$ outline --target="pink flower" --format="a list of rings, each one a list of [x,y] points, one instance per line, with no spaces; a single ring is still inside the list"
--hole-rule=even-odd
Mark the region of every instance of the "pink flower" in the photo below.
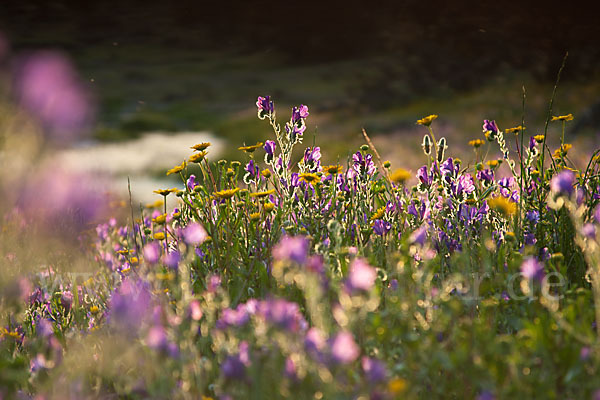
[[[332,343],[331,348],[331,352],[334,360],[342,364],[347,364],[352,362],[356,360],[360,354],[360,350],[356,344],[353,337],[351,333],[344,331],[337,334]]]
[[[356,258],[358,259],[353,260],[350,266],[348,280],[347,282],[350,289],[353,290],[362,290],[367,291],[371,289],[374,285],[377,275],[376,270],[361,258]]]

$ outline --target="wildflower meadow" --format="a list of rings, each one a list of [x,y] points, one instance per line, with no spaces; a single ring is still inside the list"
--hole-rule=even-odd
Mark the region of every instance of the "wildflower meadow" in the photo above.
[[[306,104],[283,110],[267,95],[256,98],[257,124],[264,129],[264,140],[239,147],[240,160],[213,159],[210,142],[190,143],[189,157],[164,173],[181,181],[177,187],[156,187],[154,203],[144,204],[108,196],[88,185],[95,178],[59,169],[49,161],[53,140],[70,140],[75,129],[91,122],[91,106],[81,85],[61,60],[45,54],[27,64],[16,88],[35,87],[17,100],[40,118],[43,131],[36,136],[14,135],[28,121],[12,106],[13,123],[3,123],[0,133],[0,185],[2,189],[0,247],[0,398],[63,399],[281,399],[506,399],[511,398],[600,399],[600,150],[589,152],[589,160],[572,159],[564,131],[578,114],[554,115],[552,95],[543,131],[530,130],[524,117],[509,127],[498,126],[493,115],[481,116],[482,128],[470,142],[470,158],[457,159],[451,142],[436,132],[443,115],[414,116],[422,137],[420,168],[413,172],[383,160],[364,129],[364,143],[349,156],[326,166],[320,146],[305,137],[312,115]],[[59,90],[70,94],[60,104],[44,94]],[[48,67],[55,78],[36,80]]]

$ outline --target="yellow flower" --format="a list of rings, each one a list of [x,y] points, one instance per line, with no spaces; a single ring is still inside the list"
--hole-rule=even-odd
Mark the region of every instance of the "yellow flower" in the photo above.
[[[201,152],[193,154],[189,159],[189,162],[198,163],[200,163],[205,158],[208,153],[205,151],[201,151]]]
[[[433,121],[438,118],[438,115],[432,114],[417,121],[416,124],[426,126],[430,126]]]
[[[385,207],[380,207],[373,215],[372,214],[371,221],[373,221],[377,219],[382,219],[385,213]]]
[[[267,179],[271,177],[271,171],[268,169],[264,169],[261,171],[261,175],[266,178],[267,178]]]
[[[342,172],[343,168],[341,165],[331,165],[323,167],[323,169],[327,174],[332,175],[337,174]]]
[[[169,189],[163,189],[155,190],[154,193],[164,196],[166,196],[171,193],[175,193],[179,190],[176,188],[173,188]]]
[[[99,312],[99,307],[94,305],[90,307],[90,312],[95,314]]]
[[[267,201],[263,204],[263,208],[266,212],[270,212],[274,210],[275,206],[275,204]]]
[[[304,181],[308,183],[313,183],[320,182],[320,176],[314,173],[301,173],[299,176],[300,180]]]
[[[390,176],[391,181],[395,182],[396,183],[402,183],[406,181],[411,177],[411,173],[403,168],[399,168],[394,171]]]
[[[494,168],[498,166],[499,164],[498,160],[489,160],[488,162],[487,160],[487,165],[492,168]]]
[[[164,232],[157,232],[152,236],[157,240],[163,240],[165,239],[165,235]]]
[[[494,209],[502,214],[506,217],[508,217],[516,213],[517,205],[513,202],[502,196],[498,196],[488,201],[490,208]]]
[[[249,215],[250,220],[253,222],[255,222],[259,220],[260,218],[260,214],[261,213],[257,212]]]
[[[570,112],[569,114],[560,116],[553,116],[551,120],[552,122],[557,121],[572,121],[574,118],[572,114]]]
[[[152,219],[153,222],[157,224],[164,224],[166,221],[167,214],[163,214],[158,216],[157,217]]]
[[[485,142],[484,140],[480,139],[476,139],[468,142],[469,146],[471,146],[475,148],[478,148],[482,146]]]
[[[156,200],[156,201],[152,203],[148,203],[144,206],[147,208],[160,208],[164,205],[164,201],[162,200]]]
[[[407,386],[407,382],[403,379],[398,377],[393,379],[388,382],[388,391],[392,394],[397,395],[402,393],[406,390]]]
[[[264,191],[260,192],[250,193],[250,197],[261,198],[266,197],[274,193],[275,193],[275,189],[270,189],[272,190]]]
[[[572,148],[572,145],[567,143],[565,143],[559,148],[555,150],[554,154],[554,158],[560,158],[567,155],[568,151]]]
[[[505,129],[505,133],[509,134],[511,133],[518,134],[522,131],[525,131],[526,129],[526,128],[520,125],[519,126]]]
[[[237,188],[218,191],[213,193],[213,196],[220,199],[229,199],[235,195],[240,189],[236,187]]]
[[[130,262],[132,264],[137,264],[139,261],[137,257],[131,257]]]
[[[204,143],[196,144],[190,148],[196,151],[203,151],[207,149],[211,144],[210,142],[202,142]]]
[[[176,166],[171,169],[169,169],[166,173],[167,176],[172,174],[181,172],[186,166],[186,162],[184,160],[181,165]]]
[[[248,146],[243,146],[238,148],[238,150],[244,151],[248,153],[252,153],[257,149],[264,145],[263,144],[262,142],[258,142],[254,145]]]
[[[536,135],[534,136],[534,140],[538,143],[542,143],[544,140],[544,135],[539,134],[541,135]]]

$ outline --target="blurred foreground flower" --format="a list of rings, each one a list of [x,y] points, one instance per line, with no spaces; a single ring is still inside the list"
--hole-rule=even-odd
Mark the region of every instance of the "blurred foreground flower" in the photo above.
[[[15,73],[15,95],[22,107],[37,117],[47,133],[50,141],[64,145],[75,140],[85,133],[92,123],[94,112],[93,102],[89,91],[85,86],[68,59],[59,53],[47,51],[42,51],[28,55],[18,62]]]

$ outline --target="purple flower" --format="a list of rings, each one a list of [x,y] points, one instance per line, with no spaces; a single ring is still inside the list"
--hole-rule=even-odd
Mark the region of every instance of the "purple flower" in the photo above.
[[[307,330],[304,342],[306,348],[309,353],[317,354],[321,352],[325,346],[326,341],[321,331],[314,327]]]
[[[171,250],[171,251],[165,254],[163,258],[164,264],[168,267],[172,269],[177,269],[178,266],[181,259],[181,257],[179,251],[173,250]]]
[[[387,371],[385,366],[382,362],[375,359],[364,356],[361,360],[361,365],[366,376],[368,381],[372,384],[377,384],[377,383],[385,381],[387,377]]]
[[[239,327],[244,325],[249,322],[250,316],[246,308],[246,304],[241,304],[235,309],[230,308],[224,309],[219,319],[216,323],[216,328],[223,330],[232,327]]]
[[[534,258],[528,258],[522,263],[521,268],[521,272],[524,277],[528,279],[532,279],[540,281],[544,278],[544,269],[543,265],[539,261]]]
[[[187,181],[187,186],[189,189],[190,190],[194,190],[195,186],[197,185],[195,180],[196,178],[196,176],[192,174],[191,174]]]
[[[484,120],[483,125],[483,132],[492,132],[493,134],[497,134],[499,129],[495,121],[493,120]]]
[[[284,372],[285,376],[290,379],[295,380],[297,379],[297,369],[295,364],[292,358],[291,357],[287,357],[285,361],[285,365]]]
[[[331,346],[331,353],[335,361],[342,364],[347,364],[352,362],[356,360],[360,354],[360,350],[356,344],[352,335],[352,334],[346,331],[342,331],[337,334],[333,340]]]
[[[145,284],[141,281],[134,282],[130,279],[126,279],[122,283],[120,287],[113,292],[109,304],[109,313],[108,318],[111,325],[126,332],[137,330],[150,309],[151,296]]]
[[[297,236],[293,237],[285,235],[280,241],[273,250],[273,256],[275,260],[288,260],[293,261],[299,264],[304,264],[307,258],[309,247],[309,241],[303,236]]]
[[[91,126],[94,114],[91,95],[68,59],[59,53],[47,51],[32,54],[23,59],[17,66],[15,86],[17,98],[21,105],[38,118],[46,130],[51,141],[64,145],[75,140]]]
[[[153,264],[157,263],[160,257],[160,253],[161,249],[158,243],[156,242],[150,242],[145,246],[143,250],[143,254],[144,258],[148,263]]]
[[[208,292],[213,293],[221,286],[221,277],[217,275],[211,275],[207,280],[207,288]]]
[[[553,192],[559,194],[563,194],[570,195],[573,191],[573,187],[575,176],[573,172],[569,170],[564,170],[560,172],[560,173],[553,177],[550,183],[550,187]]]
[[[527,245],[534,245],[537,241],[537,240],[534,233],[525,233],[524,238],[524,244]]]
[[[374,286],[377,275],[376,270],[361,258],[355,258],[349,267],[347,284],[350,290],[361,290],[368,291]]]
[[[258,313],[268,322],[290,332],[297,332],[305,328],[307,324],[300,311],[298,304],[293,302],[289,302],[283,299],[272,299],[260,303]]]
[[[484,170],[478,171],[476,176],[478,180],[485,184],[489,184],[493,181],[494,175],[493,170],[492,172],[489,168]]]
[[[243,178],[244,183],[248,184],[248,186],[251,182],[256,181],[256,180],[259,175],[259,168],[258,166],[253,159],[251,159],[246,166],[245,169],[246,172]]]
[[[431,184],[432,180],[432,176],[429,174],[427,166],[423,166],[417,170],[417,177],[421,183],[427,186]]]
[[[463,174],[458,178],[456,182],[453,186],[453,192],[456,197],[463,196],[463,197],[473,192],[475,189],[472,176],[469,174]]]
[[[293,107],[292,112],[292,122],[295,123],[299,122],[302,118],[303,119],[307,118],[309,114],[307,105],[300,105],[300,107]]]
[[[382,236],[386,234],[390,231],[392,226],[390,222],[379,219],[375,219],[373,226],[373,229],[376,234],[380,236]]]
[[[198,245],[203,243],[207,239],[208,235],[206,231],[203,226],[197,223],[193,222],[186,227],[183,232],[184,240],[187,244]]]
[[[266,97],[259,96],[256,103],[260,117],[264,118],[265,116],[273,114],[274,110],[274,104],[270,96],[264,96]]]
[[[271,164],[273,162],[274,158],[274,152],[276,148],[276,144],[275,142],[271,140],[267,140],[264,145],[265,155],[265,161],[267,164]]]
[[[449,158],[441,164],[440,169],[441,174],[449,181],[448,179],[454,177],[458,173],[459,169],[459,165],[455,163],[453,159]]]
[[[311,172],[315,172],[319,170],[320,166],[320,162],[321,156],[320,147],[308,147],[305,151],[303,159],[303,163]]]
[[[423,246],[425,242],[427,236],[427,232],[425,227],[423,226],[416,230],[411,234],[410,239],[409,239],[411,243],[415,243],[420,245]]]
[[[596,230],[594,225],[592,223],[588,223],[583,226],[582,231],[583,235],[589,238],[595,238],[596,234]]]
[[[376,172],[376,168],[375,164],[372,160],[372,155],[367,153],[364,157],[360,151],[353,155],[353,161],[354,163],[353,168],[356,173],[360,175],[364,173],[368,175],[372,175]]]
[[[539,212],[535,210],[531,210],[526,212],[526,219],[530,222],[534,224],[534,225],[538,223],[539,219]]]
[[[245,378],[246,374],[246,369],[250,364],[248,344],[246,341],[242,341],[239,346],[239,353],[237,354],[228,356],[225,360],[222,367],[222,371],[224,376],[228,379],[241,379]]]

